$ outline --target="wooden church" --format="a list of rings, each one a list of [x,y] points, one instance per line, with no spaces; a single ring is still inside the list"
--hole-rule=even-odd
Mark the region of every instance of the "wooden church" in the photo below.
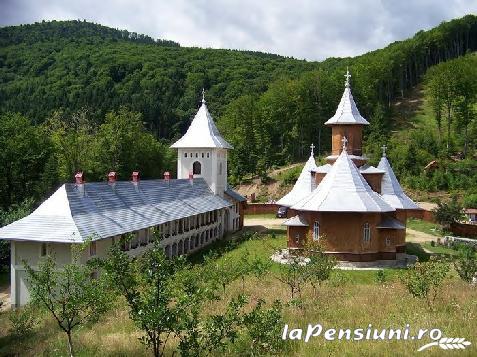
[[[307,240],[322,241],[326,253],[335,256],[338,260],[357,261],[394,260],[399,253],[404,253],[405,247],[406,219],[414,211],[420,209],[403,191],[388,161],[383,146],[383,155],[377,168],[369,165],[362,149],[362,139],[363,127],[370,124],[359,112],[351,92],[349,71],[347,71],[344,92],[335,115],[324,124],[331,127],[332,135],[332,154],[326,158],[327,164],[317,167],[313,155],[313,144],[311,155],[292,190],[276,203],[289,207],[288,219],[284,223],[287,227],[288,248],[300,248]]]

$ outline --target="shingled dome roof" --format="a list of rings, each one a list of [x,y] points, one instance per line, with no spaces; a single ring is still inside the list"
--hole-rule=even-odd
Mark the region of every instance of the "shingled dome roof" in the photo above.
[[[222,137],[217,128],[210,113],[209,112],[205,101],[203,98],[202,104],[191,123],[186,133],[177,141],[170,148],[217,148],[232,149],[233,147]]]
[[[415,203],[405,194],[396,177],[390,164],[385,155],[381,158],[378,167],[386,173],[383,176],[381,186],[381,194],[384,200],[390,205],[395,208],[402,209],[420,209],[420,207]]]
[[[345,89],[340,102],[337,108],[335,115],[326,122],[325,121],[325,125],[349,124],[350,125],[354,124],[369,125],[369,123],[366,119],[361,116],[352,95],[349,80],[351,76],[347,71],[345,85]]]
[[[312,153],[309,158],[301,172],[292,190],[287,194],[277,201],[277,204],[290,207],[303,198],[312,192],[312,182],[313,178],[310,171],[314,171],[318,169],[316,165],[315,160]]]
[[[291,207],[295,210],[337,212],[389,212],[396,210],[385,202],[378,193],[373,191],[347,153],[343,150],[329,172],[314,191]]]

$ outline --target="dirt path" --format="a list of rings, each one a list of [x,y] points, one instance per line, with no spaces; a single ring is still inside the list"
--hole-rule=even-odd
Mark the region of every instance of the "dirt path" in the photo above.
[[[3,304],[0,308],[0,311],[4,311],[10,308],[10,287],[8,287],[2,286],[4,287],[0,287],[0,302],[4,303]]]
[[[272,218],[263,218],[256,217],[258,218],[250,217],[245,217],[244,222],[244,226],[262,226],[268,228],[276,228],[280,227],[284,229],[286,227],[281,225],[285,220],[286,219]]]
[[[408,228],[406,230],[406,241],[409,242],[414,242],[419,243],[428,242],[436,239],[439,238],[435,236],[430,234],[418,231]]]

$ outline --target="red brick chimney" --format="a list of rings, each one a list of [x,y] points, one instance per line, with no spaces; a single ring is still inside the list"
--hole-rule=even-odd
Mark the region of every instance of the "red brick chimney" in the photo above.
[[[114,173],[113,171],[108,173],[108,183],[113,184],[115,183],[117,179],[117,175],[115,171]]]
[[[82,171],[81,172],[77,172],[75,175],[75,181],[77,185],[84,184],[84,175]]]
[[[140,179],[139,171],[133,171],[132,176],[132,182],[134,183],[138,183]]]
[[[165,173],[164,171],[164,180],[169,181],[170,179],[170,172],[166,171]]]

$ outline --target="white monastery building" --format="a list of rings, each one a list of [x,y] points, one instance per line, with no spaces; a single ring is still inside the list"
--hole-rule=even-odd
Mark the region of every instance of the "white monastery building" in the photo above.
[[[35,267],[42,256],[52,254],[60,265],[71,262],[71,245],[91,239],[90,247],[84,252],[83,261],[93,257],[104,257],[114,242],[121,242],[121,248],[134,257],[149,248],[158,235],[165,254],[170,257],[191,253],[221,238],[228,232],[233,232],[242,228],[245,199],[227,186],[227,151],[233,147],[222,138],[202,97],[202,104],[185,135],[171,146],[178,149],[177,179],[172,179],[167,171],[163,179],[141,180],[138,172],[133,172],[130,181],[118,181],[114,172],[108,173],[108,182],[85,182],[82,172],[75,175],[75,183],[65,183],[30,215],[0,229],[0,239],[11,240],[11,303],[13,307],[25,304],[29,299],[28,285],[23,260],[27,261],[30,266]],[[132,240],[123,239],[128,234],[134,235]]]

